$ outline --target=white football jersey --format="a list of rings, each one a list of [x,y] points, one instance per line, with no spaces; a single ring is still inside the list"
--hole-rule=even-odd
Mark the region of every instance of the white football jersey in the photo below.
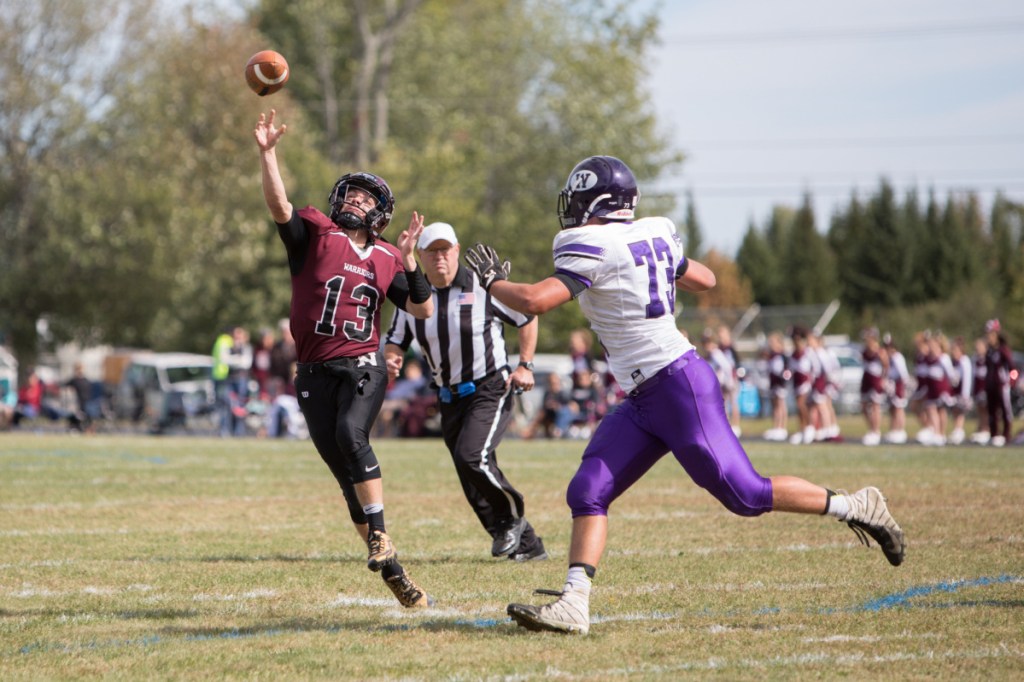
[[[553,245],[554,264],[557,272],[571,277],[589,287],[577,297],[581,308],[607,352],[610,368],[620,386],[627,392],[694,347],[677,328],[675,321],[675,269],[684,256],[682,243],[671,220],[660,217],[649,217],[630,222],[617,222],[566,229],[556,235]]]

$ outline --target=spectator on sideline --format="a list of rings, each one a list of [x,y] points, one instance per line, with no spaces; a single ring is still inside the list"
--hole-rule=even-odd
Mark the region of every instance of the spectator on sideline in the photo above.
[[[948,441],[955,446],[963,443],[965,436],[964,426],[967,414],[973,408],[973,362],[966,350],[966,343],[963,337],[959,336],[954,339],[951,349],[951,358],[953,370],[951,377],[953,396],[953,427]]]
[[[914,339],[915,349],[914,372],[916,387],[910,399],[910,407],[918,419],[920,427],[914,439],[919,443],[926,444],[931,442],[936,431],[936,425],[932,424],[931,419],[932,415],[927,408],[928,392],[928,381],[930,369],[929,358],[931,333],[928,329],[915,334]]]
[[[987,370],[986,358],[988,347],[985,337],[978,337],[975,341],[975,353],[973,357],[973,395],[977,418],[977,426],[970,439],[972,443],[986,445],[990,439],[987,404],[986,382]]]
[[[1011,349],[997,318],[987,321],[985,328],[988,345],[986,356],[986,373],[985,377],[986,399],[988,411],[990,439],[989,443],[996,447],[1003,447],[1012,437],[1011,429],[1013,415],[1010,397],[1012,383],[1018,377],[1018,371],[1014,364]]]
[[[283,392],[295,396],[294,381],[296,366],[296,346],[291,331],[289,319],[281,319],[278,326],[280,336],[275,342],[271,350],[270,363],[270,382],[273,386],[273,392],[278,393]]]
[[[863,332],[864,347],[862,353],[863,374],[861,384],[861,403],[868,430],[862,440],[863,445],[876,446],[881,443],[881,406],[885,399],[885,388],[884,383],[888,373],[888,359],[885,351],[881,348],[878,331],[874,329],[869,329]]]
[[[815,425],[815,441],[835,441],[841,439],[839,426],[834,404],[835,399],[838,395],[840,364],[834,352],[826,346],[821,332],[813,329],[808,338],[809,349],[816,358],[810,399],[812,419]]]
[[[950,377],[953,369],[948,353],[948,341],[942,333],[936,333],[931,335],[928,341],[928,350],[925,362],[927,366],[925,407],[928,422],[931,426],[931,431],[922,442],[927,445],[942,446],[946,445],[946,436],[948,425],[948,410],[952,402],[952,393]]]
[[[886,386],[887,399],[889,404],[889,413],[890,427],[885,437],[885,443],[900,444],[907,442],[906,423],[907,389],[909,382],[909,373],[905,358],[896,345],[891,335],[887,332],[883,338],[883,346],[887,355],[889,368]]]
[[[568,436],[575,414],[569,390],[563,385],[561,376],[556,372],[551,372],[547,378],[547,386],[543,396],[542,405],[535,416],[534,421],[528,428],[524,437],[528,439],[536,436],[539,429],[545,437],[558,439]]]
[[[808,346],[808,339],[809,333],[804,327],[793,327],[791,338],[793,346],[789,361],[793,387],[799,422],[799,430],[790,437],[790,444],[809,444],[814,442],[816,434],[812,416],[810,399],[815,371],[816,357]]]
[[[783,442],[788,439],[788,411],[787,400],[791,375],[781,333],[773,332],[767,337],[767,350],[768,392],[771,404],[772,428],[766,431],[764,435],[765,440]]]
[[[740,388],[739,374],[740,360],[732,341],[731,330],[725,325],[720,325],[717,329],[717,342],[718,348],[728,361],[732,373],[731,381],[727,384],[723,384],[723,395],[733,432],[739,437],[741,434],[739,398]]]

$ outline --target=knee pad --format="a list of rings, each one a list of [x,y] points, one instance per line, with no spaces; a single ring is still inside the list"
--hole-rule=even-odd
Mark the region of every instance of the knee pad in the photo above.
[[[573,519],[579,516],[607,515],[609,506],[616,496],[610,481],[604,481],[590,468],[586,459],[577,471],[567,488],[566,501],[571,510]]]
[[[358,483],[381,478],[380,465],[371,446],[367,444],[354,451],[351,457],[351,472],[353,481]]]

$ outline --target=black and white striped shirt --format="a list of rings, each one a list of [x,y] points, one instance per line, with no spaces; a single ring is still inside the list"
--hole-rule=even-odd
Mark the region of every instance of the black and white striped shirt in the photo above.
[[[385,344],[394,344],[406,350],[415,339],[420,347],[432,371],[434,384],[449,387],[456,384],[480,379],[508,366],[508,358],[504,337],[504,324],[521,327],[529,323],[533,318],[513,310],[490,296],[470,270],[460,266],[451,285],[442,289],[431,287],[434,301],[434,314],[426,320],[417,319],[398,308],[385,338]]]

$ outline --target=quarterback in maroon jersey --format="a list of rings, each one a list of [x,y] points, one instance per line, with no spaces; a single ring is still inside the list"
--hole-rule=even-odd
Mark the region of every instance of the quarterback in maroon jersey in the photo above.
[[[423,217],[414,212],[408,229],[398,235],[395,246],[380,239],[389,222],[394,210],[394,198],[385,180],[365,172],[349,173],[338,180],[327,199],[331,209],[329,217],[312,206],[296,210],[287,197],[276,156],[276,146],[288,128],[275,126],[275,110],[267,115],[261,114],[254,133],[260,154],[264,198],[286,248],[292,281],[290,325],[297,352],[296,394],[315,446],[341,487],[353,522],[369,549],[368,568],[378,572],[404,607],[428,607],[433,600],[411,580],[397,559],[397,553],[385,526],[380,464],[369,442],[369,433],[383,403],[388,379],[380,344],[381,310],[385,296],[400,308],[423,320],[434,312],[430,289],[414,257],[414,247],[423,227]]]

